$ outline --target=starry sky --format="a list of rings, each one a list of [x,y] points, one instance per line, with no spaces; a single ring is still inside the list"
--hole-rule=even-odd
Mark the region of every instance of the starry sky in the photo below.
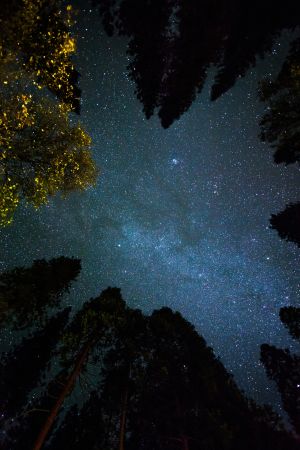
[[[79,257],[82,262],[82,271],[78,281],[74,283],[67,301],[76,307],[108,286],[119,286],[127,303],[149,313],[155,308],[167,306],[180,311],[196,327],[248,395],[261,402],[270,402],[278,406],[279,399],[259,362],[259,347],[263,342],[283,347],[292,347],[292,343],[278,317],[280,306],[299,304],[300,283],[299,250],[295,245],[280,240],[275,230],[269,229],[269,216],[283,209],[287,203],[299,200],[300,171],[297,167],[274,166],[272,159],[272,150],[258,139],[258,123],[265,107],[257,99],[257,82],[266,74],[275,75],[286,53],[289,36],[285,34],[276,44],[271,55],[259,63],[227,93],[214,103],[209,102],[209,89],[213,71],[209,75],[205,88],[187,113],[167,130],[162,128],[157,118],[146,120],[134,93],[134,86],[127,76],[126,39],[108,38],[103,31],[95,10],[84,9],[77,17],[78,49],[75,63],[81,75],[82,109],[80,120],[93,138],[93,154],[101,173],[97,185],[83,193],[73,193],[65,200],[57,197],[37,212],[31,207],[22,207],[17,213],[13,225],[0,231],[0,270],[20,265],[30,266],[34,259],[56,257],[61,255]]]

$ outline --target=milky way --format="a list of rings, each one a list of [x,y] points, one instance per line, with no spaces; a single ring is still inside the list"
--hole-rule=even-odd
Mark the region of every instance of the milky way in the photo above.
[[[68,302],[77,306],[109,285],[121,287],[126,302],[147,312],[164,305],[178,310],[194,324],[244,389],[257,400],[276,403],[278,399],[259,362],[259,345],[265,342],[283,347],[290,346],[291,342],[278,317],[279,307],[299,302],[299,250],[292,244],[281,241],[274,230],[269,229],[269,216],[283,209],[287,203],[299,200],[299,168],[275,166],[272,161],[272,150],[258,139],[259,130],[258,123],[264,107],[257,99],[257,82],[267,73],[275,74],[286,48],[286,37],[277,43],[272,54],[215,103],[208,101],[209,83],[187,113],[168,130],[163,130],[155,117],[148,122],[143,115],[141,106],[134,96],[134,86],[126,74],[125,42],[119,38],[108,39],[104,34],[95,12],[87,10],[78,16],[78,53],[76,64],[81,73],[82,111],[80,119],[93,138],[93,153],[101,172],[96,188],[81,194],[73,194],[66,200],[56,198],[37,212],[29,207],[20,208],[11,227],[1,231],[1,269],[30,264],[34,259],[55,257],[60,255],[80,257],[82,261],[82,273],[72,289]]]

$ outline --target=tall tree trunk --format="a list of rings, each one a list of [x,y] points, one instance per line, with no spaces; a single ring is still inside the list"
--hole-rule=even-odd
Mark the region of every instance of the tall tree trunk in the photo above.
[[[119,450],[123,450],[126,448],[124,447],[125,441],[126,421],[127,406],[128,396],[128,387],[126,386],[122,402],[122,407],[120,421],[120,431],[119,446]]]
[[[42,447],[47,436],[66,397],[72,390],[74,386],[76,379],[80,373],[90,350],[93,344],[93,340],[89,340],[82,349],[77,359],[73,370],[68,378],[64,387],[56,401],[51,411],[42,428],[34,445],[33,450],[40,450]]]
[[[189,438],[187,436],[183,435],[181,439],[182,439],[182,446],[183,450],[189,450]]]

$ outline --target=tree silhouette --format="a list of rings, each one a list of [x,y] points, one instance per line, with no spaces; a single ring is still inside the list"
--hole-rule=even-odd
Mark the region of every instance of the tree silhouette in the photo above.
[[[66,414],[62,424],[55,434],[50,444],[47,445],[46,449],[63,450],[69,448],[73,450],[81,450],[84,448],[91,450],[97,448],[104,448],[103,443],[105,440],[106,431],[104,427],[103,420],[101,397],[97,391],[92,391],[90,394],[88,399],[80,410],[77,405],[73,405]],[[80,432],[74,432],[74,430],[80,430]]]
[[[281,239],[284,239],[296,243],[297,246],[300,247],[300,202],[288,204],[284,210],[277,214],[272,214],[270,221],[271,228],[276,229]]]
[[[49,367],[49,361],[51,358],[68,319],[70,308],[68,308],[49,319],[44,328],[36,331],[27,338],[23,338],[22,342],[11,351],[1,356],[0,373],[0,395],[1,401],[0,406],[2,414],[0,418],[0,422],[12,419],[18,414],[20,415],[25,410],[27,401],[32,390],[38,386],[41,381],[43,375]]]
[[[25,372],[23,382],[25,395],[17,393],[12,407],[17,411],[23,397],[27,406],[8,426],[2,448],[12,450],[30,450],[71,448],[75,450],[86,448],[91,450],[113,448],[132,450],[174,449],[195,450],[199,449],[262,450],[269,448],[276,450],[295,450],[297,446],[270,408],[262,408],[247,400],[206,342],[180,314],[166,308],[154,311],[151,316],[146,316],[140,311],[127,307],[118,288],[107,288],[100,296],[85,303],[61,334],[61,328],[57,320],[53,336],[49,334],[50,324],[41,332],[21,344],[20,348],[7,356],[5,363],[11,372],[25,360],[29,367]],[[55,358],[56,375],[53,370],[47,371],[47,379],[51,379],[45,391],[31,399],[27,394],[38,381],[59,335],[60,339]],[[81,392],[81,399],[64,413],[60,414],[67,398],[77,391],[91,368],[93,374],[89,378],[88,388]],[[28,351],[34,345],[39,349],[46,348],[41,361],[36,357],[39,352]],[[295,416],[295,403],[286,395],[289,412]],[[24,349],[19,361],[14,360]]]
[[[264,343],[261,347],[261,360],[265,366],[268,377],[276,382],[279,392],[280,392],[284,408],[288,414],[291,422],[298,434],[300,434],[300,356],[292,355],[288,349],[282,350]]]
[[[299,340],[300,338],[300,308],[290,306],[288,307],[282,307],[280,310],[280,318],[283,324],[287,327],[290,334],[294,339]]]
[[[300,162],[300,132],[299,128],[300,112],[300,37],[292,43],[290,52],[277,78],[273,81],[267,79],[262,82],[260,88],[260,98],[264,101],[268,101],[268,110],[263,117],[260,123],[261,129],[261,139],[272,144],[272,147],[276,149],[274,156],[275,163],[283,163],[288,164]]]
[[[67,329],[63,339],[63,345],[61,349],[61,354],[63,358],[64,364],[67,368],[61,388],[42,426],[33,446],[33,450],[40,450],[43,446],[65,400],[72,392],[79,377],[85,369],[90,359],[93,355],[93,350],[101,345],[103,347],[113,345],[113,331],[119,321],[123,319],[125,304],[121,297],[119,289],[113,288],[108,288],[97,298],[85,303],[82,309],[77,313]],[[94,354],[94,361],[98,360]]]
[[[105,446],[110,447],[118,444],[119,450],[124,450],[126,439],[126,433],[130,428],[131,412],[135,407],[139,393],[139,387],[145,380],[145,368],[147,364],[150,349],[149,344],[149,334],[147,326],[147,318],[138,310],[134,310],[127,308],[125,312],[124,319],[118,323],[115,329],[115,341],[114,345],[106,354],[103,359],[103,370],[100,372],[103,379],[100,385],[101,397],[106,418],[106,435]]]
[[[115,32],[129,37],[128,54],[132,57],[128,67],[130,76],[136,84],[136,95],[143,104],[145,115],[149,118],[157,108],[163,127],[167,128],[189,108],[196,96],[202,89],[207,75],[207,71],[211,65],[217,66],[217,71],[211,93],[211,99],[215,100],[235,84],[236,80],[246,74],[249,68],[255,65],[258,56],[264,56],[270,49],[283,28],[294,29],[299,23],[300,6],[295,2],[288,0],[284,7],[269,0],[264,1],[244,2],[219,0],[199,2],[195,0],[184,2],[176,0],[93,0],[94,5],[98,6],[104,27],[110,36]]]
[[[32,450],[36,436],[41,428],[49,412],[55,403],[67,376],[66,370],[60,370],[52,379],[48,384],[46,390],[41,393],[41,395],[33,397],[29,402],[26,410],[23,415],[12,422],[10,427],[6,430],[4,439],[0,447],[6,450]]]
[[[0,322],[2,325],[11,325],[16,328],[24,328],[43,323],[47,317],[48,308],[59,306],[61,295],[69,289],[70,283],[76,279],[80,271],[81,267],[80,260],[72,258],[61,257],[48,260],[36,260],[30,268],[19,267],[0,274]]]

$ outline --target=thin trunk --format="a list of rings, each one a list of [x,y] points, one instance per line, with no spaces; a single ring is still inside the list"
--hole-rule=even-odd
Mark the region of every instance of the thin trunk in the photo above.
[[[183,435],[182,438],[183,450],[189,450],[189,438],[187,436]]]
[[[122,404],[121,416],[120,421],[120,433],[119,446],[119,450],[124,450],[126,425],[127,402],[128,400],[128,387],[126,387],[126,388],[123,399]]]
[[[80,353],[76,361],[75,366],[73,370],[68,378],[64,387],[56,401],[51,411],[42,428],[34,445],[33,450],[39,450],[41,449],[48,434],[65,399],[72,389],[85,361],[92,346],[93,341],[91,339],[83,348]]]

